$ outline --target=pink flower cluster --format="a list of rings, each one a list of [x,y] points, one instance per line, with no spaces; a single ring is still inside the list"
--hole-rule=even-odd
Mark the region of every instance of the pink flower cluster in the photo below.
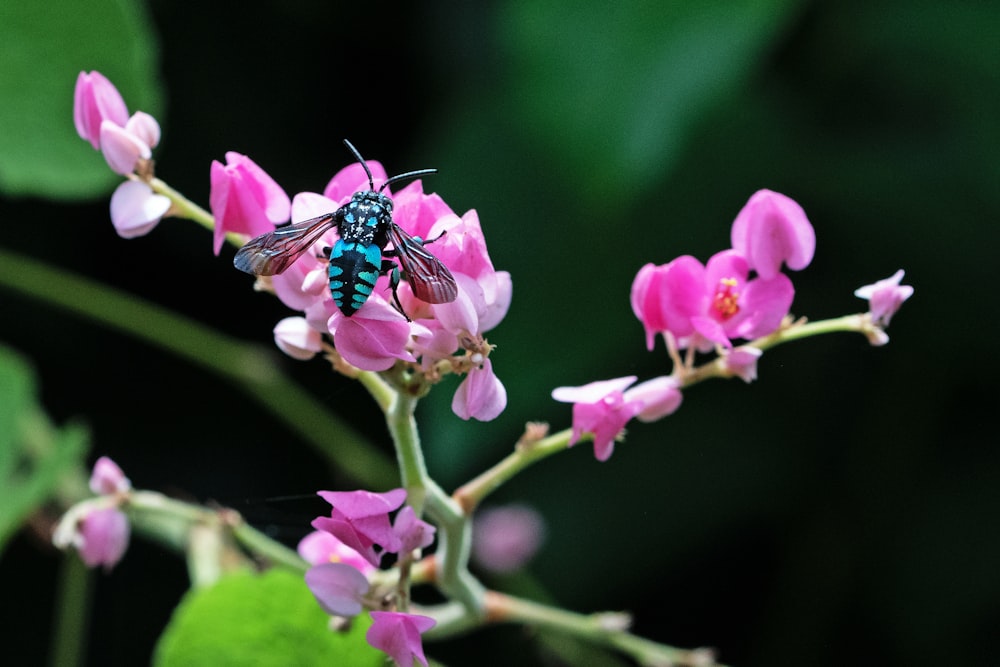
[[[705,351],[714,345],[730,348],[734,338],[753,339],[775,331],[789,311],[794,295],[792,281],[780,271],[782,263],[794,270],[805,268],[811,261],[815,248],[815,233],[802,208],[787,196],[768,190],[761,190],[753,195],[737,216],[731,230],[732,248],[717,253],[705,264],[686,254],[664,265],[648,264],[641,268],[632,286],[631,297],[633,311],[644,325],[648,350],[653,348],[656,334],[672,337],[679,348],[693,347]]]
[[[306,583],[323,609],[331,615],[351,617],[361,613],[370,587],[367,576],[377,568],[384,553],[407,553],[432,544],[435,528],[417,518],[411,507],[406,506],[399,510],[393,522],[388,515],[402,506],[406,496],[404,488],[379,494],[361,490],[350,492],[318,492],[333,506],[330,517],[319,517],[311,523],[316,530],[299,543],[299,552],[312,566],[305,575]],[[426,666],[427,662],[422,649],[421,635],[435,625],[435,620],[425,616],[400,612],[374,611],[370,613],[373,623],[365,635],[370,645],[387,653],[398,665],[411,666],[415,658]]]
[[[95,150],[100,150],[111,169],[116,173],[130,177],[117,188],[111,199],[111,216],[114,227],[121,237],[130,238],[143,235],[151,231],[170,208],[171,202],[167,197],[155,193],[147,182],[130,178],[150,163],[153,148],[160,142],[160,128],[158,122],[148,114],[138,111],[130,116],[123,98],[113,84],[98,71],[88,73],[80,72],[76,84],[74,98],[74,122],[79,136],[91,143]]]
[[[781,270],[782,264],[797,271],[809,265],[815,250],[815,233],[802,208],[787,196],[768,190],[761,190],[754,194],[736,217],[731,230],[732,248],[717,253],[704,264],[690,255],[681,256],[664,265],[647,264],[640,269],[631,287],[631,308],[645,327],[647,348],[653,350],[656,335],[664,335],[669,349],[721,350],[722,362],[729,372],[749,382],[756,377],[756,365],[761,350],[748,346],[733,349],[732,338],[753,339],[776,331],[788,314],[795,292],[791,281]],[[652,422],[674,412],[682,404],[681,385],[676,374],[661,376],[629,388],[638,379],[634,376],[595,382],[579,387],[559,387],[552,392],[553,399],[573,404],[573,430],[570,445],[576,444],[585,432],[593,435],[596,459],[604,461],[612,455],[616,438],[631,418]]]
[[[418,300],[404,281],[398,288],[399,299],[411,322],[392,305],[388,276],[380,276],[376,289],[357,314],[348,319],[335,305],[329,290],[326,261],[313,252],[306,252],[284,272],[271,278],[275,293],[289,307],[303,312],[303,316],[281,320],[274,329],[276,344],[293,358],[309,359],[322,349],[322,335],[332,335],[336,351],[350,364],[362,370],[379,371],[390,369],[398,360],[418,364],[425,372],[462,349],[466,356],[468,372],[455,394],[452,407],[457,416],[487,421],[496,418],[506,406],[506,389],[494,375],[484,335],[504,318],[511,302],[512,286],[509,273],[494,269],[475,210],[458,217],[437,194],[424,194],[421,181],[414,181],[393,196],[393,220],[412,236],[436,240],[429,250],[448,267],[458,284],[458,297],[452,303],[430,304]],[[283,212],[284,193],[246,158],[241,178],[224,176],[234,169],[213,166],[213,210],[217,219],[216,235],[232,231],[257,234],[271,229],[267,223],[276,221],[269,211]],[[336,174],[321,194],[304,192],[292,198],[291,216],[296,222],[329,213],[346,203],[355,192],[370,188],[362,165],[354,163]],[[386,172],[378,162],[369,161],[376,189],[386,180]],[[333,228],[316,243],[317,249],[334,245],[337,233]],[[222,186],[226,188],[226,201],[240,202],[238,207],[216,208]]]

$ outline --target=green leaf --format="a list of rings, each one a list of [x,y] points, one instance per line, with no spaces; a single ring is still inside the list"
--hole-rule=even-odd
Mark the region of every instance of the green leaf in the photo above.
[[[522,126],[531,130],[547,151],[557,152],[563,176],[585,186],[580,190],[599,200],[615,192],[620,197],[640,190],[665,174],[677,159],[693,124],[751,74],[765,51],[783,32],[799,3],[795,0],[740,0],[725,2],[651,0],[621,3],[592,0],[582,3],[563,0],[524,0],[510,4],[505,19],[503,40],[510,52],[514,103],[522,115]]]
[[[0,551],[26,517],[54,495],[64,479],[81,468],[89,443],[88,433],[83,427],[70,425],[60,430],[52,425],[37,402],[34,376],[27,362],[12,350],[0,346],[0,422],[0,486],[4,491],[3,501],[0,505]]]
[[[178,606],[156,649],[153,662],[154,667],[223,667],[227,665],[254,667],[296,665],[300,666],[381,667],[385,664],[385,655],[367,644],[364,635],[370,624],[367,616],[358,616],[347,633],[339,633],[328,630],[329,617],[320,609],[301,576],[282,570],[272,570],[263,574],[238,573],[227,576],[211,587],[191,590]]]
[[[77,135],[73,123],[73,91],[79,71],[100,70],[118,87],[131,111],[141,109],[156,116],[161,110],[161,96],[156,83],[157,42],[142,3],[123,0],[46,0],[42,2],[0,2],[0,114],[0,189],[8,194],[66,198],[94,196],[105,192],[121,178],[109,171],[101,155]]]

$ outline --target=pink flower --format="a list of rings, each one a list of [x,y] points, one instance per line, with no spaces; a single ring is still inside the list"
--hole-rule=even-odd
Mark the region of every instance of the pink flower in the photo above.
[[[397,612],[384,612],[372,611],[371,615],[373,623],[366,633],[366,639],[371,646],[384,652],[392,658],[399,667],[412,667],[415,658],[426,667],[428,663],[422,648],[421,634],[432,628],[437,624],[431,617]]]
[[[744,382],[749,383],[757,378],[757,363],[763,352],[762,350],[748,345],[744,345],[730,350],[724,351],[722,355],[722,359],[726,369],[728,372],[741,378]]]
[[[87,514],[79,525],[79,534],[77,539],[78,551],[85,564],[91,568],[102,564],[107,572],[121,559],[128,546],[130,534],[130,527],[126,515],[115,507],[93,511]]]
[[[363,574],[367,575],[377,569],[357,552],[346,545],[330,533],[323,531],[313,531],[304,537],[297,546],[297,551],[302,558],[313,565],[318,565],[328,563],[342,563],[353,567]]]
[[[469,371],[466,377],[460,384],[454,395],[452,403],[452,410],[456,415],[465,420],[472,418],[482,421],[489,421],[496,418],[506,408],[507,396],[505,387],[493,373],[492,364],[489,359],[484,359],[481,365]]]
[[[100,495],[113,495],[131,490],[131,482],[124,474],[120,467],[112,460],[106,456],[102,456],[95,463],[89,483],[90,488],[93,493]]]
[[[371,586],[365,576],[355,568],[343,563],[325,563],[310,568],[305,575],[307,585],[321,607],[330,615],[352,617],[360,613],[363,608],[362,599]]]
[[[116,232],[123,238],[132,238],[144,235],[150,232],[170,209],[171,203],[170,198],[155,193],[149,185],[143,182],[129,180],[120,184],[113,194],[110,203],[110,213]]]
[[[394,531],[389,519],[389,513],[399,508],[405,500],[406,491],[400,488],[381,494],[365,491],[341,492],[319,491],[319,495],[333,505],[331,517],[319,517],[311,523],[316,530],[329,532],[359,554],[375,567],[379,566],[382,552],[399,552],[401,541]],[[381,550],[376,553],[375,545],[381,546]]]
[[[311,358],[322,349],[321,342],[321,334],[309,326],[304,317],[287,317],[278,322],[273,331],[276,345],[285,353],[295,359],[306,360]]]
[[[661,376],[636,385],[624,392],[623,397],[626,401],[639,401],[642,405],[641,410],[637,413],[636,418],[643,422],[650,422],[658,420],[675,412],[680,406],[683,399],[678,380],[671,376]]]
[[[104,120],[100,127],[100,135],[101,151],[112,170],[122,175],[128,175],[134,172],[142,161],[151,159],[152,149],[157,145],[160,135],[159,125],[153,117],[143,112],[136,112],[123,127],[110,120]]]
[[[731,230],[732,247],[748,260],[750,268],[765,280],[775,277],[784,262],[791,270],[801,270],[811,262],[815,249],[815,232],[800,205],[786,196],[763,188],[754,194],[736,217]]]
[[[855,291],[855,296],[868,300],[872,320],[880,327],[887,327],[892,317],[899,309],[904,302],[914,294],[914,287],[907,285],[899,285],[904,275],[902,268],[889,278],[861,287]]]
[[[483,510],[476,516],[473,525],[472,555],[479,565],[489,570],[500,573],[508,573],[521,569],[537,552],[544,538],[545,530],[544,521],[539,513],[526,505],[513,504]]]
[[[682,256],[663,266],[646,265],[638,273],[632,287],[631,298],[633,310],[646,329],[647,347],[652,349],[655,334],[668,332],[678,339],[683,348],[692,343],[701,349],[705,341],[726,347],[731,347],[731,338],[754,338],[775,331],[787,313],[794,296],[794,288],[787,277],[779,273],[766,280],[759,277],[748,281],[749,267],[747,261],[733,249],[715,254],[705,266],[692,256]]]
[[[399,539],[401,545],[399,551],[403,553],[409,552],[429,546],[433,541],[436,529],[425,521],[418,519],[412,507],[404,506],[397,515],[393,525],[393,531]]]
[[[552,396],[556,401],[573,403],[573,433],[569,445],[574,445],[584,433],[593,433],[595,457],[600,461],[606,461],[613,452],[615,439],[630,419],[637,416],[643,421],[653,421],[674,412],[681,404],[681,395],[677,381],[668,377],[656,378],[624,391],[637,380],[634,375],[610,380],[593,382],[579,387],[560,387],[552,391]]]
[[[90,142],[95,150],[99,150],[101,145],[100,137],[102,121],[107,120],[118,126],[123,127],[128,119],[127,107],[121,95],[110,81],[96,70],[90,73],[80,72],[76,83],[74,95],[74,123],[80,137]]]
[[[215,160],[211,165],[210,176],[211,180],[210,205],[215,221],[213,251],[218,256],[227,232],[256,236],[273,230],[274,225],[288,221],[290,212],[290,200],[282,188],[262,169],[247,156],[231,151],[226,153],[226,166]]]

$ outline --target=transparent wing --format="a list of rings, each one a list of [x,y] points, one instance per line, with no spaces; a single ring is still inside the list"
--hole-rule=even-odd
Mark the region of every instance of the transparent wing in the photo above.
[[[274,231],[255,237],[238,250],[234,258],[234,266],[242,271],[256,275],[269,276],[282,273],[304,252],[308,249],[328,230],[336,225],[335,213],[328,213],[321,216],[278,228]]]
[[[389,229],[388,235],[405,276],[417,298],[428,303],[447,303],[455,300],[457,296],[457,287],[454,277],[443,263],[425,249],[422,243],[393,223]]]

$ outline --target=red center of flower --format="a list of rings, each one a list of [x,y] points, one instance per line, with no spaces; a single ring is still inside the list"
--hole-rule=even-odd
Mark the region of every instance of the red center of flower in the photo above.
[[[738,285],[738,281],[733,278],[724,278],[719,281],[719,284],[713,299],[713,306],[723,320],[730,318],[739,312],[739,306],[738,301],[740,294],[733,289]]]

